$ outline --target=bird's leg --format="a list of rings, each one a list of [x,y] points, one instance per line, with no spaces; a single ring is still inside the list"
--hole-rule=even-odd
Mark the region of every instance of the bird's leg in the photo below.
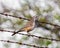
[[[27,32],[28,35],[31,35],[29,34],[31,33]]]
[[[30,32],[32,30],[30,30],[28,31],[27,32],[28,36],[32,35],[31,34]]]

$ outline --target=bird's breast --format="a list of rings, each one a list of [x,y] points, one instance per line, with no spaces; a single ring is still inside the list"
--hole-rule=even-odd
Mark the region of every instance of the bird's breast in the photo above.
[[[27,32],[33,28],[31,27],[27,27],[23,29],[26,31]]]

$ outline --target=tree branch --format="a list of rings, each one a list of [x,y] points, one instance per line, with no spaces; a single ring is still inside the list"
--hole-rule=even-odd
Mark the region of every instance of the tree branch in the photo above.
[[[15,43],[20,45],[24,45],[33,47],[38,48],[48,48],[46,47],[41,47],[34,45],[27,44],[19,42],[12,41],[8,40],[0,40],[0,41],[10,43]]]
[[[38,36],[34,35],[25,34],[21,33],[19,33],[17,34],[29,36],[36,37],[40,39],[44,39],[54,41],[60,41],[60,40],[56,39],[48,38]],[[4,30],[0,30],[2,32],[7,32],[14,33],[16,31],[10,31]]]

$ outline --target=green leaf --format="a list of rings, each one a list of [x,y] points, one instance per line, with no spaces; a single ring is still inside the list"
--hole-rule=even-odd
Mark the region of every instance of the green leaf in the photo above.
[[[43,10],[43,12],[47,12],[47,13],[52,11],[53,10],[52,6],[48,5],[48,8]]]
[[[28,37],[27,36],[23,36],[22,39],[23,40],[28,40]]]
[[[54,18],[59,20],[60,22],[60,15],[56,14],[55,14]]]
[[[46,22],[47,21],[45,17],[42,17],[38,20],[41,22]]]
[[[16,23],[19,25],[23,24],[23,20],[21,19],[17,19]]]
[[[46,41],[46,44],[47,46],[53,42],[50,41]]]

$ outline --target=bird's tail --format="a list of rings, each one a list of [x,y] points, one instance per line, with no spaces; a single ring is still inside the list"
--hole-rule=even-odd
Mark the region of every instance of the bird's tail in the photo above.
[[[18,31],[13,33],[12,36],[13,36],[18,33],[22,31],[23,30],[18,30]]]

